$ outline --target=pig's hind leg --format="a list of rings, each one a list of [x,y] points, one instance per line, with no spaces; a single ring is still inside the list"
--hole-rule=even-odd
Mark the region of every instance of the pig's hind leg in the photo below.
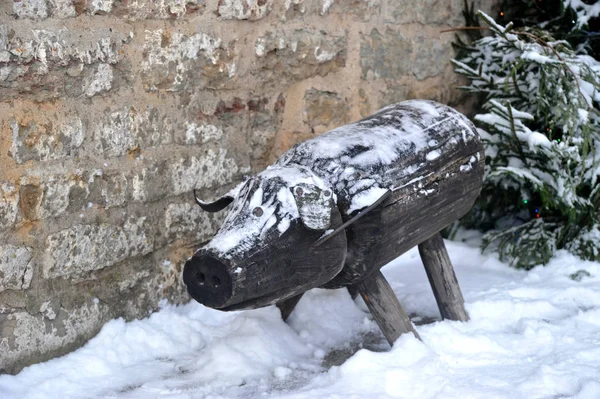
[[[422,260],[442,318],[447,319],[461,321],[468,321],[469,317],[464,306],[464,300],[451,262],[444,243],[443,239],[439,233],[437,233],[417,246]]]

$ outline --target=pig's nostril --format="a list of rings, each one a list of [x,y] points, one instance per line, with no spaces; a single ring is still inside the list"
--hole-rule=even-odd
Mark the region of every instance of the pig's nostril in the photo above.
[[[196,279],[199,284],[202,285],[204,284],[206,279],[204,274],[202,272],[196,271],[195,274]]]
[[[215,288],[219,288],[220,284],[221,286],[221,280],[216,276],[214,276],[211,278],[212,284]]]

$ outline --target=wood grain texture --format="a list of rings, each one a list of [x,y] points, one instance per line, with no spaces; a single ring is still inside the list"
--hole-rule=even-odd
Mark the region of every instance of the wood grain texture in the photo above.
[[[406,312],[401,305],[391,287],[383,275],[379,270],[368,277],[357,286],[360,294],[390,345],[402,334],[412,332],[416,338],[420,338]]]
[[[479,139],[451,146],[426,168],[421,168],[419,173],[411,176],[411,181],[393,192],[391,196],[376,208],[346,229],[348,240],[348,255],[343,269],[333,280],[325,284],[324,288],[338,288],[358,283],[367,276],[460,218],[471,208],[481,189],[484,166],[484,153]],[[405,164],[396,166],[410,169],[415,159],[407,159]]]
[[[442,237],[438,232],[430,238],[418,245],[419,252],[440,311],[441,316],[445,319],[464,321],[468,321],[469,317],[464,306],[464,300],[452,265]]]
[[[231,310],[252,309],[264,306],[272,305],[324,284],[336,275],[343,266],[347,252],[347,240],[343,232],[319,247],[312,248],[312,244],[321,236],[323,232],[307,230],[298,220],[293,222],[285,233],[279,237],[276,231],[264,238],[264,245],[254,248],[239,258],[229,259],[219,258],[225,265],[224,270],[231,278],[232,292],[214,293],[221,302],[218,306],[210,306],[222,310]],[[207,262],[213,255],[203,247],[187,262]],[[186,282],[191,297],[204,304],[209,293],[205,290],[194,296],[193,284]],[[339,211],[334,206],[331,215],[332,226],[339,226],[342,222]],[[240,265],[244,266],[241,273],[235,272]],[[196,268],[201,269],[203,265],[199,263]]]

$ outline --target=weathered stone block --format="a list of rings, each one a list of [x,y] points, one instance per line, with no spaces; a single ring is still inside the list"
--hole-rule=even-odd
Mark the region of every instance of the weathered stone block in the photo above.
[[[22,184],[20,188],[19,203],[19,207],[23,215],[24,219],[29,220],[35,220],[39,218],[38,214],[41,201],[43,194],[43,189],[39,185],[33,184]]]
[[[285,18],[289,18],[300,15],[304,15],[307,10],[307,0],[285,0]]]
[[[151,91],[161,90],[178,91],[193,87],[197,89],[205,87],[209,85],[213,87],[222,85],[235,75],[235,65],[229,53],[222,45],[221,39],[202,33],[197,33],[191,36],[186,36],[179,32],[173,32],[167,29],[158,29],[151,31],[147,31],[144,46],[144,59],[141,66],[142,72],[142,81],[146,90]]]
[[[106,113],[103,121],[99,123],[93,134],[97,149],[107,157],[121,156],[134,148],[134,137],[131,130],[131,122],[135,123],[134,114],[127,110],[122,111],[114,111]]]
[[[102,93],[110,90],[112,86],[113,76],[113,70],[110,64],[103,63],[99,63],[96,72],[84,80],[83,87],[82,89],[87,97],[91,97],[99,93]]]
[[[11,226],[15,223],[18,211],[18,199],[19,201],[18,191],[14,185],[7,183],[0,183],[0,230]]]
[[[314,31],[299,29],[298,30],[275,33],[270,32],[256,40],[255,53],[259,60],[261,69],[253,71],[260,80],[266,80],[281,84],[281,80],[296,81],[317,75],[324,76],[345,66],[347,57],[347,36],[336,36],[328,34],[324,30]]]
[[[418,23],[430,25],[458,25],[464,22],[461,12],[464,5],[464,0],[422,0],[418,1],[406,0],[387,0],[387,5],[386,22],[398,24],[414,23]]]
[[[304,99],[306,105],[304,115],[305,122],[312,129],[319,129],[319,132],[325,131],[328,127],[334,128],[343,125],[349,121],[349,114],[350,108],[347,100],[341,97],[335,92],[317,90],[313,88],[306,91]]]
[[[121,110],[115,111],[108,111],[103,115],[103,119],[100,123],[95,123],[96,127],[93,134],[95,143],[95,148],[106,156],[111,157],[121,156],[131,151],[156,146],[162,144],[168,143],[172,141],[171,133],[172,125],[166,117],[160,115],[159,110],[155,108],[151,108],[144,110],[139,110],[132,106]]]
[[[132,199],[141,202],[147,202],[156,200],[173,194],[171,187],[173,184],[170,179],[169,167],[171,163],[165,159],[157,162],[145,163],[142,168],[135,171],[130,179],[132,190]]]
[[[379,14],[381,7],[381,0],[320,0],[321,5],[320,14],[323,15],[330,13],[344,15],[351,15],[355,19],[363,21],[369,21],[373,16],[377,16]]]
[[[57,17],[62,19],[76,16],[77,12],[75,8],[75,4],[77,0],[52,0],[52,4],[54,8],[52,11],[52,16]]]
[[[111,14],[112,17],[122,17],[129,21],[152,19],[181,19],[188,15],[192,15],[200,13],[205,8],[206,0],[135,0],[137,1],[117,2],[113,3]]]
[[[205,156],[201,157],[183,155],[177,160],[162,160],[150,162],[145,162],[128,176],[130,184],[131,199],[140,202],[151,202],[169,196],[174,196],[190,192],[195,188],[212,187],[229,183],[238,170],[232,159],[226,157],[227,150],[219,150],[217,154],[212,150],[207,150]]]
[[[184,129],[180,129],[176,131],[174,141],[178,144],[190,145],[203,144],[210,142],[218,142],[223,136],[223,129],[211,124],[202,123],[198,124],[194,123],[186,123]]]
[[[414,76],[419,80],[441,75],[449,65],[445,60],[452,59],[454,52],[451,44],[452,36],[447,36],[441,40],[438,38],[427,38],[422,35],[418,35],[415,40],[414,49],[416,55],[414,59],[412,67]]]
[[[19,18],[44,19],[48,17],[48,8],[46,0],[13,0],[13,11],[15,15]]]
[[[412,53],[413,45],[411,40],[405,37],[398,31],[387,28],[383,35],[376,29],[372,30],[369,35],[361,35],[360,54],[360,65],[362,70],[361,77],[363,79],[379,78],[386,79],[398,79],[412,72]]]
[[[31,19],[38,20],[45,19],[49,17],[54,17],[63,19],[76,16],[77,14],[74,4],[76,0],[14,0],[13,5],[13,12],[18,19]],[[80,4],[86,0],[79,0]]]
[[[89,11],[91,14],[104,13],[110,13],[112,9],[114,0],[92,0],[89,4]]]
[[[44,115],[40,115],[38,120],[28,118],[25,114],[20,117],[13,117],[9,119],[8,123],[12,131],[12,145],[10,150],[10,154],[17,163],[21,164],[31,160],[40,161],[59,159],[76,155],[84,141],[85,137],[85,129],[82,120],[76,116],[67,117],[62,123],[56,123],[49,119]]]
[[[203,211],[198,205],[191,203],[177,203],[169,205],[165,213],[164,225],[165,229],[165,235],[169,243],[179,239],[184,239],[187,241],[193,241],[200,242],[207,241],[216,232],[219,223],[214,220],[224,217],[219,214],[212,215]]]
[[[285,0],[285,18],[290,19],[304,16],[305,15],[319,15],[323,16],[329,14],[336,14],[342,17],[351,16],[353,20],[364,21],[369,21],[380,13],[381,7],[381,0]]]
[[[26,176],[21,179],[21,193],[22,197],[19,203],[24,217],[29,220],[38,220],[58,216],[64,213],[73,202],[78,201],[82,204],[87,196],[88,192],[87,182],[82,175],[76,174],[64,175],[47,175],[42,179],[35,177]]]
[[[385,92],[384,92],[380,103],[375,105],[379,107],[377,109],[386,105],[396,103],[406,99],[410,99],[415,97],[410,95],[410,87],[405,84],[399,84],[391,84],[387,86]]]
[[[46,316],[40,313],[32,315],[25,311],[19,311],[5,315],[0,315],[0,360],[0,369],[7,372],[15,372],[25,365],[24,358],[30,358],[39,361],[48,359],[48,353],[64,351],[65,347],[72,346],[83,339],[89,339],[99,330],[102,324],[106,319],[106,309],[102,310],[97,304],[90,303],[79,308],[71,310],[61,309],[53,320],[49,320]]]
[[[14,0],[12,11],[17,18],[39,20],[51,17],[63,19],[77,16],[83,13],[94,15],[102,15],[109,14],[114,17],[122,17],[130,21],[149,19],[180,19],[187,14],[191,14],[203,9],[206,4],[206,0],[145,0],[125,1],[103,0]]]
[[[254,21],[265,17],[271,10],[273,0],[219,0],[217,12],[218,16],[223,19],[251,20]]]
[[[87,272],[102,269],[129,258],[149,253],[153,247],[153,238],[145,217],[135,219],[131,218],[122,226],[104,224],[100,225],[76,225],[48,236],[45,243],[46,258],[43,267],[43,277],[47,279],[59,277],[78,277]]]
[[[228,157],[226,149],[220,149],[216,152],[211,149],[206,151],[203,157],[190,156],[182,159],[169,165],[169,173],[172,184],[172,195],[179,195],[197,189],[209,187],[222,186],[232,181],[233,177],[237,174],[239,169],[234,160]]]
[[[101,34],[93,31],[72,32],[67,29],[14,30],[5,28],[0,30],[0,60],[4,60],[0,65],[0,87],[4,99],[26,96],[28,98],[39,101],[65,96],[77,97],[83,93],[83,89],[93,90],[84,85],[84,80],[106,82],[105,78],[97,80],[93,77],[98,74],[98,64],[116,65],[124,55],[123,46],[132,39],[129,32],[125,34],[110,30]],[[107,76],[107,66],[100,67],[100,76]],[[120,74],[125,75],[129,73],[124,64]],[[116,79],[111,79],[111,83],[114,87]],[[112,70],[114,76],[116,70]]]
[[[21,290],[29,288],[33,273],[33,268],[30,262],[33,256],[33,249],[29,247],[8,245],[0,245],[0,292],[7,290]]]
[[[97,179],[100,181],[101,193],[104,203],[102,204],[105,208],[109,208],[123,205],[127,199],[127,195],[129,184],[125,174],[121,172],[112,172],[100,175]]]

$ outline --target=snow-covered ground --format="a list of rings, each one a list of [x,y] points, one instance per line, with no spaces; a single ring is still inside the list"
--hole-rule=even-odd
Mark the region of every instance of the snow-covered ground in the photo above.
[[[127,323],[121,320],[111,321],[84,347],[64,357],[26,368],[16,376],[0,375],[0,398],[279,398],[520,398],[600,398],[600,263],[585,262],[561,252],[549,265],[526,272],[511,269],[491,256],[481,255],[477,249],[461,243],[446,242],[466,300],[471,322],[437,321],[417,327],[423,343],[410,335],[402,336],[390,351],[360,299],[353,302],[345,290],[313,290],[304,297],[286,325],[275,307],[243,312],[221,313],[193,303],[178,307],[167,305],[147,319]],[[412,250],[383,269],[401,301],[415,320],[440,317],[417,252]],[[371,349],[361,349],[346,360],[363,343]]]

